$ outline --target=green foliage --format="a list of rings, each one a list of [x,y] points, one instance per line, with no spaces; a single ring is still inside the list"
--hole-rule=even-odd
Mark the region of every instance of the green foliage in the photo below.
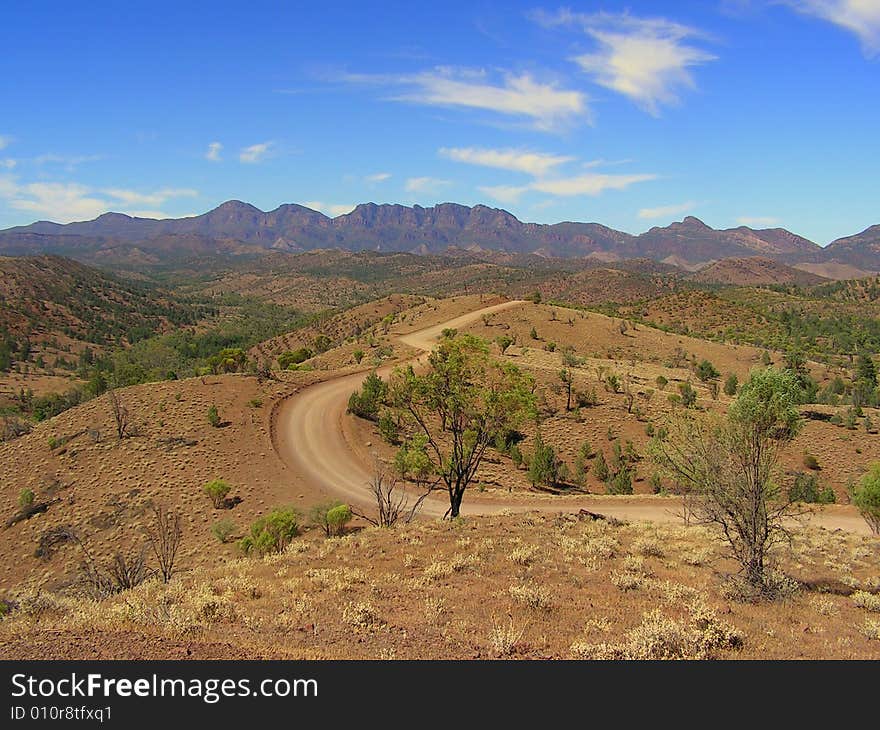
[[[725,381],[723,391],[727,396],[735,396],[739,386],[738,377],[734,372],[728,375]]]
[[[509,454],[515,468],[518,469],[522,466],[523,462],[523,455],[518,445],[514,445],[510,447]]]
[[[245,351],[241,348],[224,348],[219,352],[207,358],[206,364],[214,374],[234,373],[241,372],[246,368],[248,361]]]
[[[377,423],[379,432],[383,440],[390,445],[398,445],[400,442],[400,428],[394,415],[389,409],[384,409],[379,417]]]
[[[362,349],[356,349],[353,353],[353,358],[356,364],[360,364],[365,354]]]
[[[772,362],[770,354],[767,350],[763,350],[761,358],[761,362],[764,367],[770,366]]]
[[[289,370],[311,358],[313,354],[312,350],[302,347],[295,350],[282,353],[277,358],[279,366],[282,370]]]
[[[22,509],[32,506],[35,499],[35,494],[30,488],[24,488],[19,492],[18,499],[18,506]]]
[[[851,489],[851,496],[852,502],[866,521],[875,535],[880,534],[880,463],[873,463],[869,470],[861,479],[858,484]]]
[[[679,392],[682,405],[687,408],[690,408],[696,405],[697,397],[696,391],[689,382],[679,383]]]
[[[207,414],[207,418],[208,422],[211,426],[215,428],[219,428],[222,423],[217,406],[213,403],[209,408]]]
[[[203,491],[210,499],[215,509],[221,509],[225,507],[225,503],[226,497],[232,488],[228,483],[221,479],[215,479],[206,483],[203,487]]]
[[[442,340],[428,358],[428,371],[424,374],[416,374],[412,367],[396,370],[392,378],[390,401],[398,411],[404,413],[427,438],[430,446],[433,471],[440,477],[450,496],[450,517],[458,517],[464,492],[472,480],[488,446],[496,442],[499,433],[507,433],[535,413],[534,380],[511,363],[490,359],[488,342],[468,334]]]
[[[506,351],[510,346],[514,344],[514,340],[510,336],[505,335],[498,337],[495,341],[499,348],[501,354],[504,355]]]
[[[607,493],[613,495],[627,495],[633,493],[632,478],[632,471],[628,466],[622,468],[607,479],[606,484]]]
[[[387,383],[373,371],[366,377],[360,391],[353,392],[348,401],[348,411],[356,416],[367,420],[378,421],[380,408],[385,403],[387,395]]]
[[[657,387],[661,390],[665,390],[668,384],[668,379],[662,375],[659,375],[655,380]]]
[[[235,531],[236,528],[234,523],[228,518],[224,518],[213,524],[211,530],[216,539],[221,543],[227,543]]]
[[[326,334],[319,334],[314,338],[313,343],[314,351],[318,354],[322,354],[327,351],[332,347],[332,341]]]
[[[533,326],[530,331],[530,338],[533,340],[538,340],[539,338],[536,328]]]
[[[562,463],[552,446],[543,442],[540,432],[537,432],[533,453],[529,463],[529,478],[533,486],[540,484],[553,487],[560,482],[560,471]]]
[[[295,508],[275,508],[268,515],[258,518],[252,525],[249,534],[240,540],[239,545],[242,551],[248,555],[254,554],[259,555],[281,552],[299,532],[299,514]]]
[[[424,434],[416,434],[399,449],[395,457],[395,469],[403,479],[410,479],[418,483],[427,482],[433,472],[433,464],[427,452],[428,440]]]
[[[803,464],[805,468],[815,471],[820,469],[819,463],[816,457],[812,454],[808,452],[804,452],[803,459]]]
[[[789,487],[788,496],[789,500],[793,502],[799,502],[825,504],[833,504],[836,500],[836,496],[832,488],[829,486],[822,487],[816,474],[803,472],[796,475],[792,485]]]
[[[315,525],[321,528],[326,537],[338,536],[343,534],[346,526],[351,520],[353,516],[349,506],[340,501],[336,500],[315,505],[310,512],[310,521]]]
[[[593,466],[593,471],[595,475],[599,480],[604,482],[607,481],[610,475],[610,471],[605,458],[604,453],[600,450],[597,454]]]
[[[711,362],[703,358],[695,368],[695,373],[702,383],[718,379],[721,375]]]
[[[536,304],[540,304],[542,300],[542,296],[540,290],[536,290],[527,298],[531,301]]]

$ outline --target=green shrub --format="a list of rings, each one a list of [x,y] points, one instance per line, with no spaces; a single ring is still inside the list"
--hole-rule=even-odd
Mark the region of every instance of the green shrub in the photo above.
[[[365,354],[362,349],[358,349],[353,352],[353,358],[356,363],[360,364]]]
[[[375,372],[371,372],[365,379],[360,390],[351,394],[348,404],[348,411],[358,417],[376,422],[378,420],[380,407],[384,404],[387,393],[387,384]]]
[[[204,485],[203,492],[210,498],[215,509],[221,509],[225,507],[225,500],[227,495],[231,489],[230,485],[222,479],[214,479]]]
[[[867,474],[863,476],[858,485],[852,488],[851,494],[853,503],[871,528],[874,534],[880,534],[880,463],[874,463]]]
[[[697,396],[695,389],[687,382],[679,384],[679,390],[682,405],[688,408],[692,407],[696,404]]]
[[[655,379],[655,383],[660,390],[664,390],[668,384],[668,380],[662,374]]]
[[[338,536],[343,534],[347,525],[351,520],[353,515],[349,505],[341,504],[327,511],[326,518],[330,531],[330,535]]]
[[[22,509],[32,506],[35,500],[35,494],[30,488],[24,488],[19,492],[18,499],[18,506]]]
[[[723,391],[726,395],[731,396],[735,396],[737,392],[739,385],[737,375],[732,372],[725,381]]]
[[[299,532],[299,514],[295,508],[276,508],[267,515],[259,518],[252,525],[249,534],[240,540],[239,545],[242,551],[248,555],[255,554],[260,555],[281,552]]]
[[[310,349],[303,347],[293,351],[285,352],[278,356],[279,367],[284,370],[293,369],[293,367],[299,365],[312,357],[313,353]]]
[[[207,418],[209,423],[212,427],[217,428],[221,425],[221,419],[216,405],[212,404],[209,408],[207,414]]]
[[[259,398],[255,398],[250,400],[248,405],[252,408],[256,409],[261,408],[263,404],[263,400]]]
[[[711,362],[704,358],[695,368],[695,372],[698,378],[703,382],[707,382],[719,378],[720,374]]]
[[[836,500],[836,495],[830,486],[821,487],[817,475],[810,473],[800,473],[795,476],[794,482],[788,491],[789,500],[799,502],[823,504],[833,504]]]
[[[815,471],[819,470],[820,466],[818,461],[816,457],[812,454],[808,452],[804,452],[803,459],[803,464],[805,468]]]
[[[235,530],[235,525],[230,519],[225,518],[213,524],[211,530],[218,541],[224,544],[228,542]]]
[[[388,410],[384,410],[378,420],[378,428],[381,436],[388,444],[395,445],[400,444],[400,428],[393,414]]]
[[[608,494],[616,495],[633,494],[632,477],[632,470],[628,467],[623,467],[606,481],[606,487]]]
[[[604,482],[609,478],[610,472],[603,452],[599,450],[593,465],[593,472],[598,479]]]
[[[529,464],[529,478],[533,486],[540,484],[553,486],[559,483],[561,462],[552,446],[544,443],[539,432],[536,437],[534,451]]]

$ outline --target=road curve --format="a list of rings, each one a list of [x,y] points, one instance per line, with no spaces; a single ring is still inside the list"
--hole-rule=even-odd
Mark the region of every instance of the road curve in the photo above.
[[[275,417],[275,447],[280,457],[303,482],[325,494],[355,505],[373,507],[368,488],[375,466],[350,439],[342,420],[351,417],[346,414],[349,395],[360,388],[367,371],[335,378],[307,387],[282,403]],[[621,519],[660,522],[680,522],[675,500],[666,500],[661,504],[630,503],[624,499],[611,497],[497,498],[489,498],[469,492],[462,505],[462,513],[466,515],[498,513],[504,511],[573,511],[582,507]],[[415,360],[424,360],[445,328],[463,328],[479,319],[482,315],[501,311],[525,304],[521,301],[510,301],[480,309],[423,329],[397,336],[402,343],[424,352]],[[812,523],[831,529],[840,529],[861,534],[871,534],[866,524],[855,512],[826,511],[810,517]],[[445,492],[438,492],[424,502],[420,513],[430,516],[442,516],[449,506]],[[385,367],[378,372],[385,377],[393,368]]]

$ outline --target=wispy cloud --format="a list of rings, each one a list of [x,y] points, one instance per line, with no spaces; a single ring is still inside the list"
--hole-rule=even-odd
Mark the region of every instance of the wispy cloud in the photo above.
[[[0,159],[0,168],[3,168],[9,170],[13,169],[17,164],[17,160],[10,158]]]
[[[11,209],[28,212],[62,223],[91,219],[112,210],[140,217],[161,218],[169,216],[160,210],[141,210],[138,206],[161,205],[171,199],[181,197],[192,197],[198,194],[195,190],[165,188],[152,193],[144,193],[118,188],[96,190],[80,183],[52,182],[18,183],[13,177],[0,178],[0,198],[4,199]]]
[[[381,172],[365,176],[365,181],[370,184],[374,184],[384,182],[391,178],[393,176],[389,173],[385,172]]]
[[[59,165],[63,166],[69,170],[73,170],[78,166],[85,163],[103,160],[105,156],[96,154],[90,155],[61,155],[53,153],[47,153],[34,158],[34,162],[38,165]]]
[[[208,160],[214,162],[218,162],[222,160],[221,156],[221,152],[223,148],[223,144],[215,141],[210,143],[204,156]]]
[[[395,87],[403,90],[391,96],[391,100],[433,106],[467,108],[525,119],[531,127],[543,131],[554,131],[578,121],[590,121],[587,95],[579,91],[560,88],[557,83],[537,81],[531,74],[504,73],[493,75],[484,70],[438,67],[418,74],[390,75],[349,74],[341,78],[346,82]]]
[[[567,197],[572,196],[597,196],[606,190],[623,190],[637,183],[655,180],[658,176],[654,174],[612,174],[592,173],[574,177],[549,180],[539,180],[530,185],[531,189],[548,194]]]
[[[275,142],[267,141],[249,146],[242,149],[239,154],[239,158],[240,162],[248,164],[254,164],[263,161],[269,154]]]
[[[0,150],[4,149],[9,146],[12,142],[12,137],[5,135],[0,135]]]
[[[438,154],[448,159],[468,164],[525,173],[537,177],[543,177],[560,165],[573,161],[574,157],[534,152],[520,149],[491,149],[468,147],[470,148],[441,148]]]
[[[781,221],[777,217],[763,216],[742,216],[736,219],[740,225],[751,226],[773,226],[778,225]]]
[[[318,201],[308,201],[303,203],[304,206],[321,212],[331,217],[335,217],[349,213],[357,206],[350,204],[331,204]]]
[[[495,200],[505,204],[516,204],[520,199],[530,188],[529,186],[510,186],[500,185],[498,186],[482,186],[478,188],[479,191]]]
[[[802,13],[828,21],[856,35],[860,39],[865,56],[872,57],[880,55],[880,3],[876,0],[787,0],[787,4]]]
[[[597,83],[626,96],[651,115],[659,115],[660,107],[678,102],[681,90],[694,89],[696,85],[691,68],[716,59],[714,55],[692,44],[691,39],[703,37],[703,33],[691,27],[662,18],[639,18],[626,13],[577,13],[564,9],[554,13],[539,11],[533,14],[534,19],[546,27],[572,26],[580,28],[598,44],[595,52],[575,56],[572,60]]]
[[[647,208],[643,208],[638,211],[638,217],[641,219],[651,219],[666,218],[680,215],[693,210],[697,205],[694,201],[689,201],[681,204],[677,204]]]
[[[423,194],[436,193],[452,184],[450,181],[431,177],[414,177],[406,180],[405,185],[406,192]]]

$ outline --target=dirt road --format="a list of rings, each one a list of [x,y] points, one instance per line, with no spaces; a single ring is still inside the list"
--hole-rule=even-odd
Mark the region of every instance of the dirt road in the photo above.
[[[374,472],[374,465],[351,440],[350,430],[344,424],[349,395],[361,386],[367,373],[355,373],[310,386],[286,401],[276,413],[276,448],[284,461],[302,481],[325,495],[368,508],[372,506],[368,486]],[[468,491],[462,506],[462,514],[491,514],[503,511],[522,512],[526,511],[569,512],[584,508],[621,519],[660,522],[680,521],[677,502],[671,499],[631,498],[589,496],[575,497],[530,497],[491,498]],[[427,328],[399,336],[401,343],[425,352],[418,359],[423,361],[445,328],[462,328],[480,319],[482,315],[520,306],[525,302],[511,301],[480,309]],[[836,506],[811,516],[812,523],[830,529],[840,529],[861,534],[871,534],[864,520],[850,507]],[[438,492],[425,501],[421,513],[431,516],[442,516],[449,506],[445,492]],[[392,368],[382,368],[379,373],[385,377]]]

